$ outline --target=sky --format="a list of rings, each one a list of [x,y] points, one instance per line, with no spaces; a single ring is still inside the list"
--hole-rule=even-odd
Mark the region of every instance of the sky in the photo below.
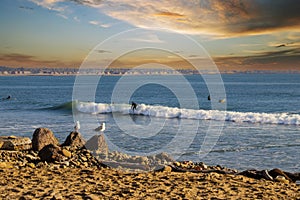
[[[211,58],[220,70],[300,70],[300,4],[295,0],[176,0],[169,1],[155,0],[148,1],[135,0],[0,0],[0,22],[1,26],[0,43],[0,66],[21,67],[79,67],[88,59],[91,52],[98,55],[96,65],[100,67],[110,61],[112,67],[127,68],[149,63],[160,63],[177,68],[191,68],[184,60],[201,60],[206,52],[206,57]],[[188,48],[182,47],[190,41],[196,42],[201,48],[192,47]],[[178,35],[184,35],[186,39]]]

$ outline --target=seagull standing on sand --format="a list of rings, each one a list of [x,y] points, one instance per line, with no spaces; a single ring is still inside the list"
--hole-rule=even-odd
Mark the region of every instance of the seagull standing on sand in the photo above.
[[[80,125],[79,121],[76,121],[74,128],[75,132],[76,132],[80,129]]]
[[[102,132],[106,131],[105,130],[105,123],[103,123],[105,122],[101,123],[101,125],[95,129],[95,131]]]

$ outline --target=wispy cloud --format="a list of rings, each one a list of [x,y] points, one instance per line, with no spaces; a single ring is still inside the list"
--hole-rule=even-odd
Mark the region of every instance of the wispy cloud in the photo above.
[[[29,0],[31,1],[39,6],[43,7],[47,9],[59,12],[63,12],[65,10],[65,6],[59,6],[58,3],[61,2],[66,1],[64,0]]]
[[[97,26],[104,28],[108,28],[112,25],[108,24],[102,23],[98,21],[92,20],[93,21],[89,21],[89,24]]]
[[[160,39],[159,38],[157,35],[153,34],[146,34],[142,36],[144,37],[142,38],[138,37],[132,38],[128,38],[128,40],[137,42],[152,43],[164,43],[164,41]]]
[[[25,54],[15,53],[10,53],[6,54],[0,54],[0,65],[11,66],[20,66],[27,67],[25,66],[32,67],[70,67],[79,66],[80,63],[75,62],[73,63],[68,63],[57,60],[44,60],[39,58],[35,56]]]
[[[101,50],[97,50],[97,52],[102,54],[103,53],[113,53],[110,51],[105,50],[99,49]]]

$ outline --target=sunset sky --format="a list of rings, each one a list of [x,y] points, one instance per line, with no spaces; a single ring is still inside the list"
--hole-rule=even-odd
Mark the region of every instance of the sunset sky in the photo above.
[[[128,0],[0,0],[0,21],[1,25],[0,44],[0,66],[25,67],[79,67],[90,51],[102,42],[119,33],[137,28],[148,30],[160,28],[186,35],[199,43],[208,53],[221,70],[236,70],[240,69],[251,70],[300,70],[300,2],[293,0],[176,0],[171,1],[153,0],[148,1]],[[165,55],[158,52],[141,51],[136,53],[131,53],[126,56],[122,56],[122,62],[115,62],[116,67],[131,67],[149,62],[174,63],[178,62],[177,67],[184,67],[183,63],[169,55]],[[117,56],[122,45],[113,45],[108,49],[96,49],[101,57],[113,58]],[[144,35],[141,42],[150,43],[166,42],[159,35],[159,34]],[[188,52],[180,52],[191,59],[199,59],[196,49]],[[174,44],[181,42],[174,39]]]

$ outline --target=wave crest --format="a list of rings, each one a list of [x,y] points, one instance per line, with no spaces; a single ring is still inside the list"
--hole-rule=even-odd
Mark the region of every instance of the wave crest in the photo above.
[[[244,112],[227,111],[211,110],[198,110],[179,108],[170,107],[157,105],[151,105],[139,104],[137,108],[133,114],[129,104],[108,104],[104,103],[84,102],[76,102],[75,107],[78,112],[93,114],[117,113],[127,114],[131,114],[165,118],[195,119],[198,120],[218,120],[216,121],[224,120],[225,116],[225,121],[238,122],[259,123],[263,124],[296,125],[300,125],[300,114],[278,113],[266,113]]]

